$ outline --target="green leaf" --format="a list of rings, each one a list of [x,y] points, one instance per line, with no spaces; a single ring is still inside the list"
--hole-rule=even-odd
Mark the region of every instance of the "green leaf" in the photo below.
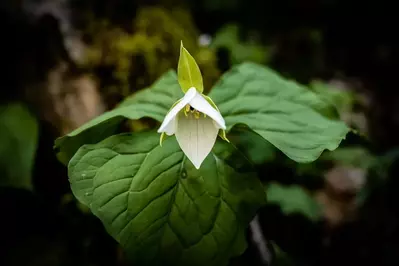
[[[73,193],[81,202],[90,207],[93,213],[100,218],[108,231],[126,250],[133,260],[138,265],[226,265],[230,257],[241,254],[246,249],[245,234],[246,228],[260,206],[265,203],[265,195],[260,181],[252,174],[239,174],[221,160],[218,156],[211,153],[198,171],[187,159],[186,160],[174,137],[164,140],[163,147],[159,146],[159,134],[148,132],[144,133],[121,134],[110,137],[97,144],[82,146],[69,163],[69,175]]]
[[[325,149],[332,150],[336,149],[349,130],[343,122],[330,119],[336,111],[334,107],[327,104],[314,93],[306,88],[292,81],[286,80],[273,71],[269,69],[253,63],[244,63],[234,68],[223,76],[212,90],[209,96],[214,100],[223,116],[229,131],[236,124],[243,123],[274,145],[290,158],[298,162],[311,162],[318,158]]]
[[[301,187],[297,185],[285,186],[275,183],[270,183],[266,189],[268,203],[274,203],[279,205],[284,213],[287,215],[298,213],[303,215],[313,221],[316,221],[321,218],[322,214],[322,209],[320,205]]]
[[[195,87],[198,92],[203,92],[203,81],[201,72],[195,60],[187,50],[183,47],[183,43],[181,43],[180,55],[178,65],[178,81],[184,93],[188,91],[191,87]]]
[[[66,164],[83,144],[94,144],[116,133],[118,127],[124,119],[139,119],[145,117],[149,117],[161,122],[172,105],[183,96],[181,91],[174,71],[170,71],[165,74],[149,88],[139,92],[127,98],[115,109],[105,113],[92,120],[70,133],[56,140],[55,147],[58,151],[57,155],[60,161]]]
[[[32,189],[32,185],[31,178],[36,151],[38,138],[38,126],[36,118],[33,116],[25,106],[19,103],[7,105],[0,107],[0,186],[5,186],[17,188]]]

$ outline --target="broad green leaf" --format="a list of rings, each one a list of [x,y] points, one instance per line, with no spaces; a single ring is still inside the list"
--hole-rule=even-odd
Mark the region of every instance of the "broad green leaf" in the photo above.
[[[349,130],[343,122],[334,120],[327,117],[332,117],[335,109],[326,103],[315,94],[303,86],[283,78],[273,71],[262,66],[252,63],[244,63],[234,68],[223,76],[212,90],[209,96],[214,100],[225,119],[228,130],[236,124],[243,123],[274,145],[290,158],[298,162],[311,162],[318,158],[325,149],[332,150],[336,149]]]
[[[184,93],[188,91],[191,87],[195,87],[197,91],[203,93],[203,81],[201,72],[195,60],[187,50],[183,47],[183,43],[181,43],[180,55],[178,65],[178,81]]]
[[[90,207],[93,213],[100,218],[108,231],[126,250],[133,260],[138,265],[226,265],[230,257],[241,254],[246,249],[245,234],[246,228],[260,206],[265,203],[265,195],[260,181],[252,174],[239,174],[221,160],[219,156],[211,153],[198,171],[184,156],[174,137],[164,140],[163,147],[159,146],[159,134],[148,132],[115,135],[95,144],[82,146],[69,163],[69,175],[73,193],[81,202]]]
[[[275,183],[270,183],[266,188],[267,197],[268,203],[274,203],[279,205],[284,213],[287,215],[298,213],[305,216],[311,220],[315,221],[321,218],[322,214],[322,209],[320,205],[301,187],[297,185],[285,186]]]
[[[149,88],[139,92],[129,97],[115,109],[105,113],[92,120],[70,133],[56,140],[55,147],[58,151],[58,158],[66,165],[75,152],[84,144],[92,144],[102,140],[116,133],[118,127],[124,119],[139,119],[145,117],[149,117],[161,122],[169,109],[177,100],[183,96],[177,81],[176,74],[174,71],[170,71],[165,74]]]
[[[36,118],[34,117],[24,105],[17,103],[8,105],[0,106],[0,186],[7,186],[17,188],[31,189],[32,185],[31,178],[36,151],[38,138],[38,126]]]

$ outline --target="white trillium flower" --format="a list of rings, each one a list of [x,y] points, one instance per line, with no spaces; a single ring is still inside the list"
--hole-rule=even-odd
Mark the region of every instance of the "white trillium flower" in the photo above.
[[[165,117],[163,122],[158,130],[159,133],[165,133],[170,136],[175,134],[179,145],[184,153],[197,169],[199,169],[202,163],[211,151],[215,143],[220,129],[225,131],[226,127],[224,119],[218,110],[213,107],[204,96],[193,87],[191,87],[179,101],[174,106]]]

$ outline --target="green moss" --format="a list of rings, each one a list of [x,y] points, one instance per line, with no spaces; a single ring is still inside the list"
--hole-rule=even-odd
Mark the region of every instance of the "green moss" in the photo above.
[[[107,68],[111,73],[109,77],[102,73],[97,73],[103,92],[106,97],[117,94],[122,98],[153,83],[157,78],[170,69],[176,69],[179,56],[180,40],[184,42],[185,46],[197,60],[203,74],[205,86],[208,90],[218,78],[220,74],[216,66],[216,58],[214,52],[207,48],[199,47],[197,42],[199,33],[195,27],[190,14],[187,10],[181,8],[169,9],[158,7],[147,7],[139,10],[128,32],[106,21],[99,21],[93,20],[87,29],[87,34],[91,40],[88,46],[86,59],[83,65],[96,73],[97,69]]]

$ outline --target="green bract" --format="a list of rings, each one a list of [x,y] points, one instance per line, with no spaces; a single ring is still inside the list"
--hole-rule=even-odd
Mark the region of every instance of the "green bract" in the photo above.
[[[225,74],[212,90],[209,97],[202,95],[202,76],[194,60],[182,46],[177,75],[173,70],[165,74],[152,86],[128,98],[115,109],[100,116],[56,141],[59,159],[68,164],[70,181],[73,193],[79,201],[88,206],[95,215],[100,218],[110,234],[119,241],[133,261],[142,265],[226,265],[230,257],[242,254],[246,245],[244,231],[260,206],[265,203],[265,195],[263,187],[252,171],[251,165],[271,160],[274,156],[272,145],[297,162],[310,162],[316,160],[325,149],[332,150],[336,149],[349,130],[343,122],[336,120],[337,113],[335,109],[306,87],[285,79],[270,69],[253,63],[245,63],[237,66]],[[233,131],[228,142],[217,139],[216,144],[197,170],[189,161],[181,150],[174,136],[165,139],[162,146],[158,145],[160,135],[155,132],[116,134],[118,128],[124,119],[138,119],[146,117],[162,122],[174,103],[193,87],[201,94],[201,101],[207,101],[224,118],[227,131]],[[267,152],[259,157],[262,148]]]

